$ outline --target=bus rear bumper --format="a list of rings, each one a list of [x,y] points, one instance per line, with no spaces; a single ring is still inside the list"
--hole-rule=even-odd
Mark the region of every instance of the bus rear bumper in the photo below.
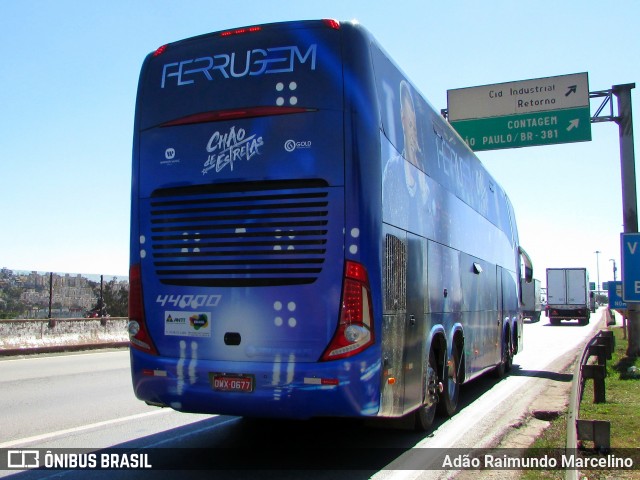
[[[156,357],[131,348],[132,380],[135,394],[139,399],[154,405],[167,406],[182,412],[218,414],[252,417],[306,418],[327,416],[346,417],[369,417],[377,415],[380,403],[380,363],[367,361],[366,351],[353,359],[314,363],[294,362],[239,362],[198,360],[197,362],[181,359]],[[250,378],[251,390],[244,383]],[[227,391],[241,387],[239,391]]]
[[[579,307],[573,308],[566,306],[547,306],[547,315],[549,319],[556,319],[560,320],[586,318],[587,320],[590,316],[590,310],[586,307]]]

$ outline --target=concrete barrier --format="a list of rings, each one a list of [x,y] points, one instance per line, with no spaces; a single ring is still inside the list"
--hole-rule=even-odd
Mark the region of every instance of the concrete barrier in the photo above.
[[[50,352],[127,346],[129,337],[127,332],[128,318],[118,317],[105,317],[101,318],[21,319],[0,320],[0,356]]]

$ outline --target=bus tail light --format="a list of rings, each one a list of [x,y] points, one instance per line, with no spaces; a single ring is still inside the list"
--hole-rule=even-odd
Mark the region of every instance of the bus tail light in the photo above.
[[[323,23],[330,28],[337,30],[341,29],[340,28],[340,22],[334,19],[325,19],[324,18]]]
[[[130,343],[132,347],[150,354],[157,355],[157,350],[150,336],[149,336],[144,314],[141,275],[140,265],[132,265],[130,269],[130,274],[129,279],[130,283],[128,312],[129,316],[129,324],[128,328],[130,339]]]
[[[153,56],[153,57],[157,57],[161,55],[167,50],[168,46],[168,44],[166,44],[159,47],[154,51]]]
[[[340,317],[338,327],[329,345],[322,356],[323,361],[340,359],[352,356],[362,351],[374,343],[373,314],[371,296],[366,269],[359,263],[347,261],[345,265]]]
[[[235,35],[241,35],[249,33],[254,33],[259,32],[263,29],[262,28],[261,26],[250,26],[252,27],[239,28],[237,29],[224,31],[220,33],[221,38],[222,37],[227,37]]]

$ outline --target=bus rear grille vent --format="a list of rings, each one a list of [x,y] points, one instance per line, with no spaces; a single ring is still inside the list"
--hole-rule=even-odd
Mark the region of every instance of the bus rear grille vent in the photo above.
[[[395,236],[387,234],[385,238],[385,249],[383,285],[384,297],[384,310],[385,314],[406,310],[406,284],[407,266],[406,245],[402,240]]]
[[[322,180],[245,182],[169,188],[154,191],[151,200],[151,222],[153,262],[159,279],[163,284],[195,286],[261,286],[306,284],[314,282],[321,272],[325,259],[329,217],[328,184]]]

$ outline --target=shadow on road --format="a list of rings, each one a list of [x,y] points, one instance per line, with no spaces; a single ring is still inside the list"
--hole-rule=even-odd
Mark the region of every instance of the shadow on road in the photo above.
[[[314,419],[306,421],[255,419],[224,416],[213,416],[207,419],[122,443],[96,454],[148,454],[153,470],[50,470],[18,472],[8,477],[14,480],[30,480],[47,478],[82,479],[89,477],[99,479],[152,478],[156,480],[181,478],[252,479],[367,479],[404,455],[431,433],[398,428],[402,422],[365,422],[349,419]],[[465,408],[502,381],[488,374],[461,386],[459,411]],[[509,375],[531,377],[566,383],[572,381],[572,375],[547,371],[523,370],[518,364],[514,364]],[[446,422],[447,418],[437,418],[431,431],[435,431]],[[71,453],[77,450],[61,450],[52,453]]]
[[[526,370],[521,370],[518,365],[514,365],[510,374],[513,376],[524,376],[531,377],[540,378],[566,383],[570,383],[573,379],[573,375],[569,373],[562,373],[550,371]]]
[[[315,419],[307,421],[272,420],[218,416],[113,446],[106,450],[93,452],[100,458],[103,452],[112,455],[147,453],[154,470],[83,470],[29,470],[5,477],[14,480],[29,480],[49,478],[82,479],[89,477],[99,479],[151,478],[155,480],[180,478],[251,479],[367,479],[409,450],[424,437],[426,433],[366,426],[362,422],[345,419]],[[51,451],[53,455],[80,452],[87,454],[92,450],[60,449]]]

